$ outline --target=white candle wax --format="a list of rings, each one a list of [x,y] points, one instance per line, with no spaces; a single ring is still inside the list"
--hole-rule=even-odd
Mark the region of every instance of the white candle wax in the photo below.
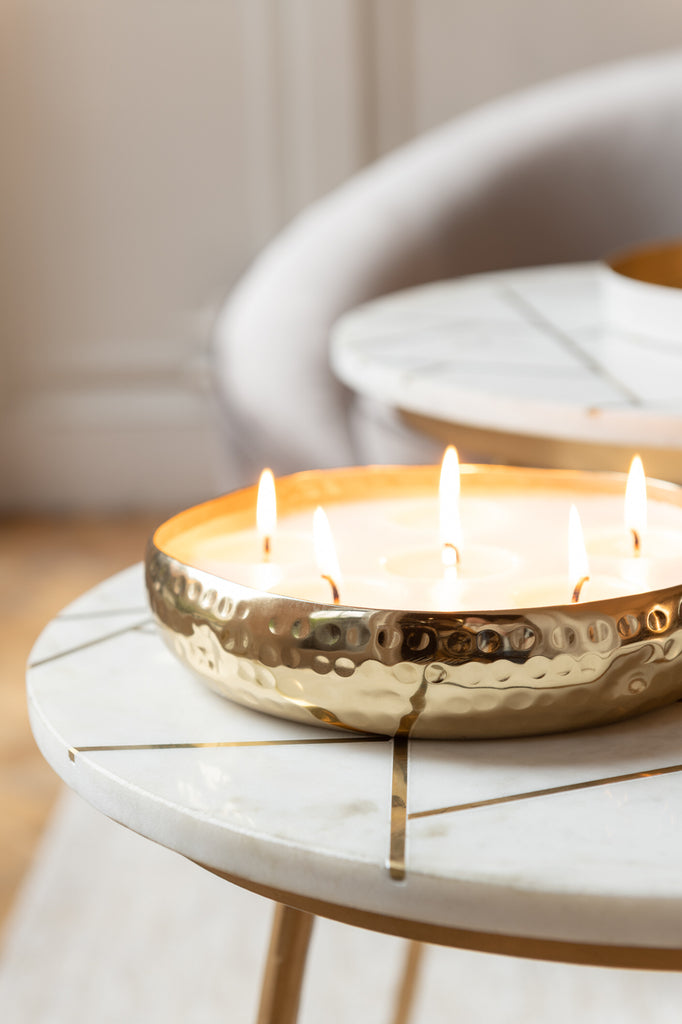
[[[345,575],[337,581],[339,593],[339,604],[359,607],[399,609],[405,607],[411,596],[408,590],[399,584],[392,585],[388,581],[352,575]],[[308,601],[327,604],[333,603],[331,584],[320,575],[311,573],[304,575],[284,575],[279,581],[268,588],[272,593]]]
[[[466,475],[462,483],[462,521],[472,523],[477,539],[463,538],[459,578],[445,574],[437,531],[438,511],[437,497],[409,497],[328,503],[326,507],[343,575],[401,588],[383,601],[361,600],[362,605],[425,610],[484,610],[570,603],[574,582],[569,582],[566,563],[566,523],[571,497],[562,489],[553,490],[551,477],[544,488],[536,486],[529,491],[505,488],[500,494],[493,487],[468,499]],[[662,502],[650,502],[654,522],[657,515],[678,540],[681,553],[679,559],[653,559],[656,586],[672,586],[682,581],[682,508]],[[616,493],[581,492],[579,486],[575,497],[584,520],[594,530],[609,531],[622,520],[622,496]],[[600,565],[595,561],[591,580],[584,589],[581,601],[598,600],[641,591],[640,581],[621,576],[619,564]],[[283,516],[281,526],[294,532],[309,528],[309,511]],[[330,601],[324,586],[307,599]],[[313,565],[302,575],[316,581],[316,571]],[[351,592],[340,595],[343,603],[353,603]],[[485,542],[480,538],[484,526]]]
[[[510,606],[516,608],[571,604],[576,581],[571,581],[567,574],[535,579],[512,592]],[[623,579],[597,575],[587,579],[580,589],[579,603],[618,597],[635,592]]]
[[[635,553],[633,537],[623,527],[619,530],[606,528],[589,531],[586,535],[586,544],[590,559],[598,571],[617,575],[627,582],[632,591],[643,591],[668,585],[671,564],[682,566],[682,533],[668,527],[656,526],[648,528],[642,539],[639,554]]]
[[[193,547],[193,563],[196,567],[242,584],[261,590],[270,590],[294,566],[311,564],[313,550],[312,539],[309,533],[278,528],[272,539],[270,556],[266,559],[264,555],[263,541],[257,530],[245,530],[197,538]]]
[[[640,554],[636,556],[633,535],[623,527],[619,529],[609,528],[587,531],[585,537],[588,555],[602,558],[629,559],[634,557],[647,559],[651,561],[671,559],[682,559],[682,534],[678,531],[663,527],[649,527],[641,539]]]
[[[430,532],[432,525],[438,523],[439,511],[438,497],[434,494],[431,498],[405,499],[386,512],[392,526],[400,526],[409,531],[417,531]],[[468,536],[484,539],[490,531],[498,530],[504,520],[504,507],[493,502],[472,498],[461,504],[462,531]]]
[[[610,478],[589,474],[491,468],[464,470],[460,495],[462,531],[460,572],[456,577],[442,566],[436,474],[426,468],[406,466],[406,470],[368,470],[365,484],[364,470],[335,471],[328,476],[303,475],[303,493],[295,477],[283,484],[284,501],[269,563],[262,560],[262,541],[256,529],[243,528],[253,514],[241,493],[211,502],[202,516],[190,510],[183,530],[173,521],[162,538],[175,558],[236,582],[274,592],[291,592],[304,599],[331,604],[331,593],[314,560],[311,523],[314,507],[322,500],[328,513],[343,578],[341,602],[352,605],[442,611],[477,611],[569,603],[575,581],[567,580],[567,522],[570,503],[578,504],[588,543],[591,583],[585,585],[581,602],[678,585],[682,582],[682,506],[676,489],[650,484],[648,529],[643,544],[647,554],[635,560],[598,552],[599,537],[623,539],[623,490]],[[665,545],[647,544],[648,537],[665,538]],[[343,501],[347,487],[356,498]]]
[[[507,575],[516,568],[520,558],[509,549],[478,544],[467,544],[463,542],[457,574],[458,579],[463,582]],[[412,548],[385,556],[381,561],[387,572],[392,575],[423,580],[439,580],[443,578],[445,566],[439,544],[435,543],[428,547]],[[451,573],[449,578],[453,579],[455,574]]]

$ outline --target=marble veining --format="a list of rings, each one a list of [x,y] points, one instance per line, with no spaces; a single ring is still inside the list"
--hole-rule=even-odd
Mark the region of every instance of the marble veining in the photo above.
[[[348,313],[335,326],[330,354],[336,374],[356,392],[409,412],[479,428],[523,433],[533,436],[600,443],[682,448],[679,396],[682,385],[682,348],[668,340],[612,326],[606,319],[602,292],[604,267],[596,262],[498,272],[427,285],[386,296]]]

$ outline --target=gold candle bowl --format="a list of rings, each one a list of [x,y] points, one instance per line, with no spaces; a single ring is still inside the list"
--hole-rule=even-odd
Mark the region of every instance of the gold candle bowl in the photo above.
[[[401,733],[430,738],[494,738],[548,733],[615,722],[682,698],[682,584],[637,595],[559,606],[495,611],[431,612],[338,606],[309,602],[258,591],[191,566],[191,556],[196,537],[251,528],[257,494],[253,486],[184,511],[162,524],[151,538],[146,559],[146,580],[152,611],[170,648],[212,688],[233,701],[279,717],[309,724],[387,735]],[[277,480],[279,510],[285,514],[343,501],[435,495],[438,485],[439,467],[367,467],[303,473]],[[624,475],[466,465],[462,470],[467,495],[494,490],[502,502],[506,492],[550,487],[577,496],[581,493],[623,494]],[[672,485],[649,481],[649,496],[682,507],[682,490]]]

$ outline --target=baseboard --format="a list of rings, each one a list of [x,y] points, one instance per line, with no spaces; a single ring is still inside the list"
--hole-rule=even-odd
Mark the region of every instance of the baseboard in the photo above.
[[[141,386],[103,384],[75,390],[39,391],[0,412],[0,459],[3,481],[0,506],[4,511],[29,509],[38,511],[81,510],[129,511],[181,507],[243,484],[239,461],[232,451],[215,399],[209,388],[171,384],[151,385],[145,381]]]

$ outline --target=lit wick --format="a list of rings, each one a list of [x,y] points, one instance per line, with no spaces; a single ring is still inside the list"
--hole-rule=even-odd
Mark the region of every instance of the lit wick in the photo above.
[[[256,513],[257,526],[262,542],[262,557],[265,562],[270,560],[272,549],[272,537],[276,528],[277,517],[275,483],[273,474],[270,469],[264,469],[261,474],[258,489]]]
[[[460,553],[458,547],[454,544],[450,542],[446,542],[443,544],[442,557],[443,563],[446,569],[454,568],[458,568],[460,564]]]
[[[646,531],[647,509],[646,479],[641,458],[637,454],[632,460],[626,485],[624,510],[626,527],[631,533],[633,540],[633,553],[636,558],[641,555],[642,539]]]
[[[326,574],[321,574],[321,578],[328,582],[330,586],[332,593],[332,600],[334,605],[340,605],[340,596],[338,588],[333,578]]]
[[[457,449],[449,445],[444,454],[439,483],[439,512],[441,551],[442,562],[446,571],[454,570],[456,572],[460,564],[461,529],[460,510],[460,470]]]
[[[579,513],[575,505],[571,505],[569,516],[568,539],[568,552],[569,580],[576,580],[572,593],[571,603],[579,603],[583,586],[590,580],[590,570]]]
[[[578,580],[574,588],[571,599],[571,603],[578,603],[580,599],[582,589],[585,584],[589,581],[590,577],[588,576],[584,576]]]
[[[335,606],[340,604],[339,582],[341,574],[334,542],[328,519],[322,507],[318,506],[315,511],[313,519],[313,534],[316,560],[320,571],[320,577],[329,584],[332,594],[332,601]]]

